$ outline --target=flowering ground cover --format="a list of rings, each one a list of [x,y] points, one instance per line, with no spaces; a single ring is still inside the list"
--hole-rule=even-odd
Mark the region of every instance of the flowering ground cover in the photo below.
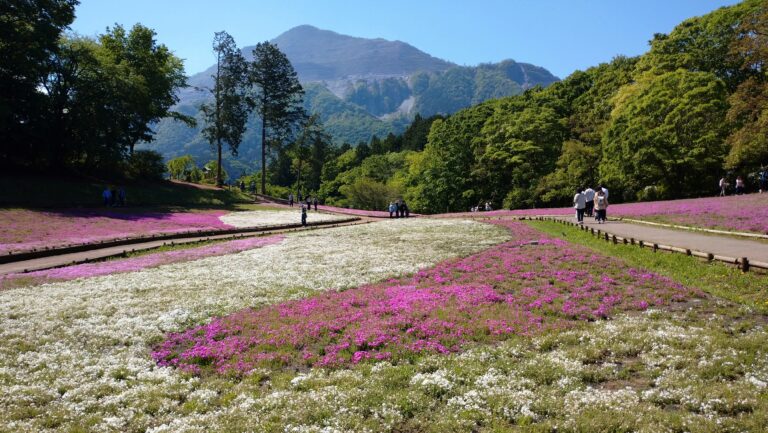
[[[133,209],[67,209],[56,211],[42,211],[23,209],[0,209],[0,254],[16,251],[56,247],[72,244],[80,244],[134,236],[202,230],[231,228],[219,219],[226,211],[200,211],[174,212],[144,211]]]
[[[320,205],[318,207],[319,210],[338,213],[351,215],[372,217],[381,218],[389,218],[389,212],[381,211],[375,211],[355,209],[336,207],[332,206]],[[412,217],[418,215],[412,213]]]
[[[610,217],[624,217],[685,226],[768,234],[768,194],[750,194],[741,196],[711,197],[664,201],[630,203],[611,205],[608,211]],[[503,210],[475,213],[467,212],[438,215],[442,217],[477,217],[555,215],[572,215],[575,211],[569,207],[562,208],[550,208]]]
[[[702,293],[653,274],[623,266],[617,261],[598,256],[582,248],[572,248],[565,241],[548,238],[522,223],[506,221],[497,223],[512,231],[513,240],[466,258],[448,261],[410,277],[256,309],[247,309],[171,336],[152,353],[161,366],[175,366],[190,372],[247,373],[259,366],[281,364],[293,367],[340,366],[371,360],[412,358],[415,354],[456,352],[471,343],[498,341],[516,335],[528,336],[572,326],[574,321],[603,319],[623,311],[642,310],[696,297]]]
[[[450,257],[467,255],[508,239],[505,230],[480,223],[455,220],[442,221],[410,219],[289,234],[281,243],[235,253],[130,272],[2,291],[0,299],[0,431],[94,431],[145,432],[177,419],[197,419],[196,401],[210,401],[215,396],[228,393],[226,383],[202,383],[198,378],[179,375],[175,369],[157,367],[150,355],[151,346],[159,342],[167,331],[179,331],[249,306],[266,305],[302,297],[317,291],[353,287],[413,272]],[[202,431],[232,430],[217,422]],[[192,402],[186,406],[179,398]]]
[[[146,254],[135,257],[75,265],[32,272],[0,276],[0,290],[5,285],[12,285],[15,281],[23,280],[24,285],[65,280],[136,271],[167,264],[196,260],[203,258],[235,253],[278,243],[284,239],[283,234],[265,237],[253,237],[227,241],[210,245]]]
[[[614,308],[608,319],[576,320],[553,310],[545,320],[565,320],[571,325],[526,336],[510,335],[495,344],[471,343],[461,351],[349,363],[333,368],[257,367],[241,378],[183,373],[176,368],[158,367],[150,353],[168,335],[208,323],[210,317],[226,317],[235,312],[307,298],[320,291],[410,281],[421,273],[424,285],[443,287],[433,277],[454,278],[433,268],[437,262],[472,255],[511,239],[508,231],[490,225],[456,220],[433,220],[418,218],[291,234],[281,243],[227,255],[115,275],[97,277],[0,292],[0,431],[29,432],[205,432],[209,431],[282,433],[423,432],[616,431],[763,432],[768,418],[768,364],[766,319],[749,309],[707,297],[642,310],[642,305]],[[628,265],[567,243],[563,246],[589,258],[586,263],[573,262],[567,271],[590,273],[600,285],[603,265],[611,265],[610,273],[627,271]],[[545,243],[521,247],[521,266],[537,268],[537,249],[556,245]],[[763,276],[738,274],[754,288],[765,287]],[[519,286],[548,287],[547,281],[533,278]],[[436,268],[446,270],[462,260],[448,261]],[[485,272],[489,285],[495,285],[495,274]],[[617,285],[627,291],[626,280],[617,279]],[[673,294],[681,286],[668,282]]]
[[[293,210],[261,210],[229,213],[220,217],[220,220],[226,225],[240,228],[247,227],[262,227],[289,224],[296,224],[301,222],[301,214],[300,207]],[[317,222],[337,221],[345,219],[345,217],[319,212],[311,211],[307,213],[307,219],[308,223]]]

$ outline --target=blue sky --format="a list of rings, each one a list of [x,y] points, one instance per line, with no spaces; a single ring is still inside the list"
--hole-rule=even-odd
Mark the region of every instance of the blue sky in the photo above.
[[[355,1],[323,0],[81,0],[72,29],[81,35],[92,36],[117,23],[129,27],[138,22],[155,30],[158,40],[184,59],[187,74],[201,72],[215,61],[210,46],[215,31],[227,30],[241,47],[270,39],[295,26],[305,24],[354,36],[404,41],[434,56],[464,65],[498,61],[509,58],[542,66],[562,78],[577,70],[608,61],[617,54],[636,55],[645,52],[654,33],[668,33],[685,18],[704,14],[721,6],[739,3],[734,0],[538,0],[406,0]]]

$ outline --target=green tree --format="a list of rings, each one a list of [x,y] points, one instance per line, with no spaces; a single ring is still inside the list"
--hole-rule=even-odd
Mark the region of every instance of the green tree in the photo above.
[[[194,118],[170,110],[178,101],[177,90],[187,85],[182,60],[177,57],[163,44],[158,45],[155,39],[156,34],[153,30],[136,23],[128,33],[122,26],[117,25],[99,37],[100,47],[98,55],[107,77],[118,82],[114,86],[121,92],[111,103],[121,106],[119,119],[122,135],[121,140],[132,154],[136,143],[141,141],[152,142],[154,134],[150,125],[165,117],[181,120],[190,125],[194,125]]]
[[[716,183],[726,150],[724,144],[725,133],[726,91],[725,84],[712,73],[679,70],[658,76],[651,77],[622,89],[615,98],[616,106],[603,138],[600,178],[613,186],[617,198],[623,193],[624,199],[636,199],[638,193],[647,187],[653,187],[665,198],[685,197],[710,191]]]
[[[214,88],[210,90],[214,97],[214,102],[203,104],[201,108],[206,126],[203,130],[203,134],[210,143],[215,146],[217,152],[216,177],[216,185],[221,186],[223,182],[222,172],[222,149],[223,143],[227,143],[232,154],[236,155],[244,133],[249,112],[247,96],[247,63],[230,35],[223,31],[215,33],[213,45],[213,50],[217,57],[216,72],[212,77],[214,81]]]
[[[60,47],[58,42],[62,33],[74,19],[74,10],[78,0],[4,0],[0,6],[0,163],[9,162],[16,164],[30,163],[40,152],[39,145],[46,140],[38,134],[49,122],[47,115],[47,97],[37,89],[51,72],[51,60],[55,59]]]
[[[169,175],[171,179],[190,181],[193,173],[197,168],[195,161],[191,155],[185,155],[169,160],[166,165]]]
[[[266,160],[269,145],[273,144],[279,147],[282,140],[292,133],[292,128],[306,116],[303,107],[303,96],[304,92],[298,80],[297,74],[287,57],[275,45],[268,42],[258,43],[253,52],[254,59],[250,69],[250,82],[256,85],[258,92],[253,99],[256,111],[262,120],[261,137],[262,144],[261,161],[262,182],[261,189],[264,194],[266,189],[266,173],[267,169]]]
[[[737,36],[730,49],[731,58],[740,63],[742,73],[749,77],[740,84],[734,93],[729,96],[728,101],[730,105],[727,118],[734,127],[727,141],[731,148],[725,164],[732,169],[756,170],[760,165],[768,164],[768,5],[764,4],[762,8],[744,19],[737,31]]]

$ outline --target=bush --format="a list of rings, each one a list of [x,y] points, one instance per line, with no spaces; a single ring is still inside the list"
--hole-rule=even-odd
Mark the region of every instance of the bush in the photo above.
[[[666,188],[662,186],[650,185],[637,192],[636,196],[638,201],[653,201],[665,199],[667,196],[666,192]]]
[[[162,155],[158,152],[150,150],[138,150],[133,153],[128,160],[127,177],[136,180],[162,180],[166,170]]]

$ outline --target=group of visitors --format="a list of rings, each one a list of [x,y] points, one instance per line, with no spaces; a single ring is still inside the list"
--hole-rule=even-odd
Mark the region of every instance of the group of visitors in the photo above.
[[[389,208],[388,206],[389,214],[389,218],[407,218],[410,216],[410,212],[405,200],[399,199],[389,203]]]
[[[758,183],[758,189],[759,193],[763,193],[764,191],[768,191],[768,167],[762,166],[760,170],[756,175]],[[733,192],[736,195],[742,195],[746,193],[746,187],[744,179],[742,176],[736,176]],[[719,181],[718,185],[720,191],[718,196],[724,196],[728,195],[731,184],[730,183],[727,175],[724,175]],[[754,178],[755,174],[751,174],[748,178]]]
[[[472,212],[489,211],[493,210],[492,206],[490,201],[487,201],[483,204],[479,204],[476,206],[471,207],[470,210]]]
[[[126,192],[124,187],[110,187],[106,186],[102,193],[102,197],[104,206],[111,207],[122,207],[126,206]]]
[[[302,195],[299,191],[298,196],[298,203],[301,203],[303,209],[305,205],[307,210],[311,210],[313,204],[314,206],[314,210],[317,211],[319,202],[317,196],[312,197],[308,194],[303,202]],[[289,193],[288,198],[289,206],[293,207],[295,202],[293,193]]]
[[[730,183],[725,175],[720,179],[719,184],[720,192],[719,196],[726,196],[728,192],[728,188],[730,187]],[[736,195],[742,195],[745,191],[743,178],[741,176],[737,176],[735,183],[735,189],[734,191]]]
[[[600,224],[605,222],[608,204],[608,189],[603,186],[599,186],[596,190],[590,187],[577,189],[573,199],[574,207],[576,211],[576,217],[579,224],[583,224],[584,216],[593,217]]]

